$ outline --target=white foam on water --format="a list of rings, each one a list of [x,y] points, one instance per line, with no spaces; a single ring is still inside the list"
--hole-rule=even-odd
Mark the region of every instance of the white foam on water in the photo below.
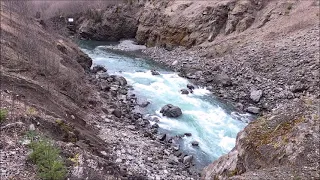
[[[220,141],[218,145],[223,148],[224,152],[228,152],[229,151],[234,147],[235,141],[236,139],[225,135],[224,129],[223,131],[222,129],[219,133],[219,135]]]
[[[197,88],[193,90],[193,94],[197,96],[200,96],[209,95],[212,93],[210,91],[205,88]]]

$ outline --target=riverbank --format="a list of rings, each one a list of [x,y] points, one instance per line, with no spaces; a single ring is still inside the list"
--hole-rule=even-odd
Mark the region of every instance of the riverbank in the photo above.
[[[1,157],[0,175],[1,179],[37,179],[41,175],[47,175],[51,177],[59,173],[60,177],[75,179],[167,179],[171,177],[178,179],[198,179],[199,172],[194,171],[190,160],[183,162],[183,156],[179,158],[173,155],[175,151],[167,141],[160,141],[156,135],[157,127],[151,127],[150,123],[139,114],[132,112],[133,102],[135,98],[128,93],[130,87],[123,77],[105,74],[96,74],[90,70],[93,61],[79,49],[76,44],[64,37],[48,31],[43,23],[32,18],[26,18],[30,15],[12,10],[10,4],[1,3],[1,52],[1,119],[0,123],[1,137],[0,141]],[[52,145],[46,147],[55,152],[54,156],[62,162],[57,169],[51,169],[53,173],[48,175],[48,169],[42,170],[29,158],[35,143],[40,144],[45,141]]]

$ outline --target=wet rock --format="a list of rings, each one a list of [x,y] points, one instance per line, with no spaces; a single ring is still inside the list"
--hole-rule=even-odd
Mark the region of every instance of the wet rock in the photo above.
[[[262,96],[262,90],[252,90],[250,94],[250,99],[254,101],[255,102],[259,102]]]
[[[144,108],[145,107],[146,107],[151,103],[148,101],[144,101],[146,102],[142,102],[139,106]]]
[[[181,89],[180,92],[181,90],[181,94],[189,94],[189,91],[186,89]]]
[[[260,108],[254,106],[250,106],[247,108],[247,112],[254,114],[258,114],[260,112]]]
[[[163,135],[160,135],[157,137],[160,141],[164,141],[166,138],[166,134],[161,134]]]
[[[182,112],[180,108],[171,104],[168,104],[161,108],[160,113],[162,113],[164,117],[165,116],[170,117],[174,117],[174,118],[178,117],[182,115]]]
[[[156,123],[152,125],[151,128],[159,128],[159,125]]]
[[[156,116],[152,116],[154,117],[150,117],[150,120],[155,122],[159,122],[160,120],[160,118]]]
[[[91,71],[93,73],[103,72],[107,72],[107,70],[104,66],[98,65],[96,66],[94,66]]]
[[[118,109],[114,109],[116,110],[113,110],[112,114],[119,118],[122,116],[122,112]]]
[[[183,163],[186,164],[190,164],[192,162],[193,156],[191,155],[187,155],[189,156],[185,156],[183,159]]]
[[[160,73],[159,72],[155,70],[151,70],[151,74],[154,75],[160,75]]]
[[[185,136],[189,137],[193,135],[190,133],[184,133],[184,137]]]
[[[121,86],[123,86],[127,85],[127,82],[125,78],[121,76],[114,76],[113,79],[114,77],[114,81],[119,82],[120,87]]]
[[[192,141],[191,144],[193,146],[199,146],[199,142],[197,141]]]

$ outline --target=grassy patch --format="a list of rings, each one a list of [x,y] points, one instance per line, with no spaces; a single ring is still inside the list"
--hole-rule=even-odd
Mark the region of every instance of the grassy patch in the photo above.
[[[67,172],[66,167],[64,163],[62,158],[59,155],[60,151],[56,148],[47,140],[41,139],[43,140],[35,141],[31,142],[30,146],[33,151],[29,156],[29,158],[37,167],[38,174],[41,179],[46,180],[60,180],[65,179]]]
[[[8,113],[7,110],[3,109],[0,109],[0,123],[3,123],[4,122],[6,118]]]

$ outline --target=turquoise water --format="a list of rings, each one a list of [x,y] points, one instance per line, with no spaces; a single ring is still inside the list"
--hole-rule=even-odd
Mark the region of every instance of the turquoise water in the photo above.
[[[195,156],[196,163],[200,166],[205,166],[222,155],[227,153],[234,147],[237,133],[246,126],[245,120],[248,118],[248,115],[241,115],[237,118],[233,115],[232,108],[228,107],[217,100],[209,91],[204,88],[196,88],[193,94],[183,95],[179,92],[190,82],[188,80],[178,76],[178,74],[163,67],[150,60],[131,55],[124,52],[117,52],[104,48],[103,44],[98,44],[95,42],[82,42],[81,46],[82,50],[90,56],[93,60],[94,64],[99,64],[107,67],[109,74],[118,74],[125,77],[129,84],[133,86],[135,95],[152,103],[145,108],[145,113],[151,116],[156,116],[160,117],[159,125],[161,132],[170,134],[171,136],[176,135],[180,135],[186,133],[192,133],[192,137],[184,137],[179,143],[184,152]],[[172,104],[178,106],[182,109],[183,115],[178,118],[171,118],[163,117],[159,112],[162,106],[167,104]],[[155,69],[162,75],[158,76],[153,76],[149,70]],[[192,147],[191,142],[195,140],[199,142],[199,147]]]

